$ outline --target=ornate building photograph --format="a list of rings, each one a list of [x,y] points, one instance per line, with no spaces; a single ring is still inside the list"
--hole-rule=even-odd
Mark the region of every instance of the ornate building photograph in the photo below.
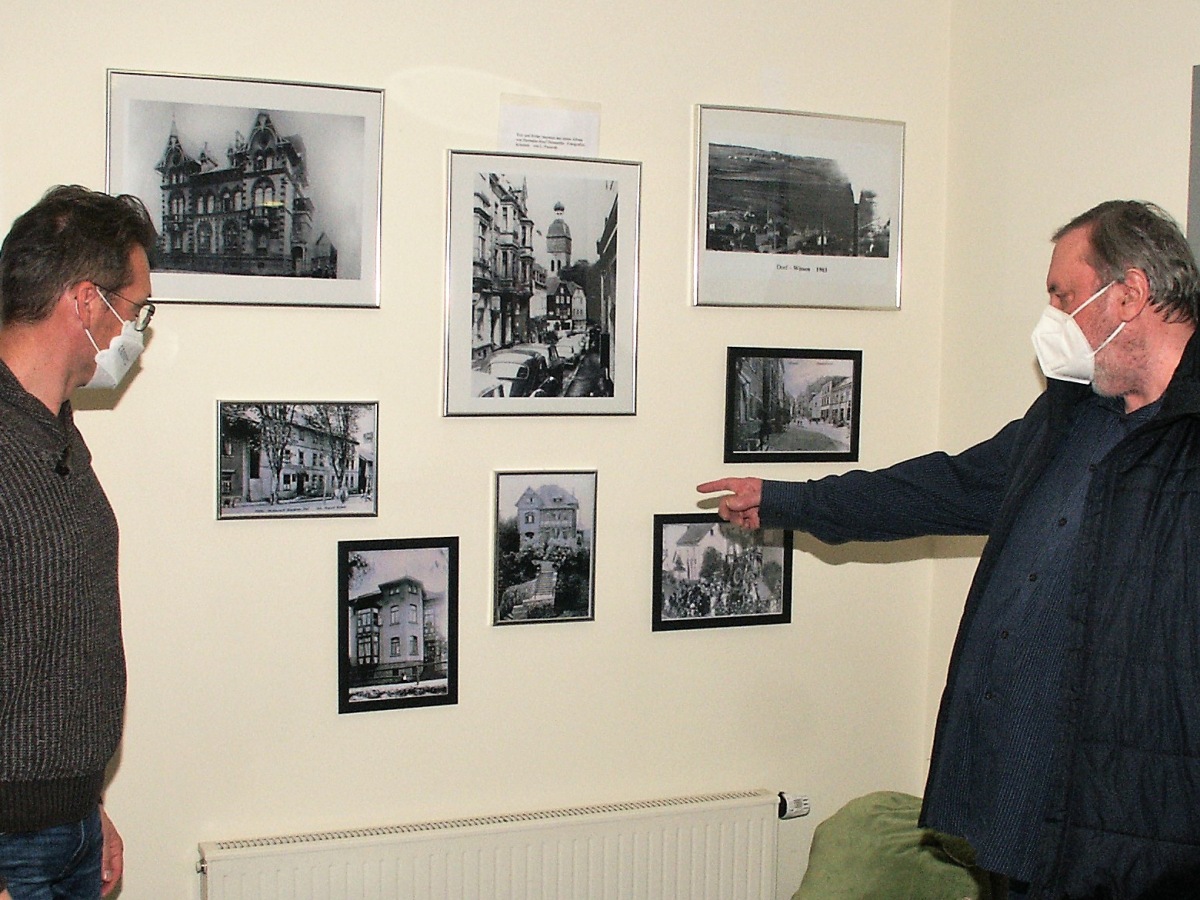
[[[382,109],[382,91],[314,85],[117,72],[110,73],[109,188],[143,197],[160,236],[152,261],[156,293],[164,299],[279,305],[377,305]]]
[[[161,227],[156,265],[159,269],[253,275],[280,275],[337,278],[339,254],[327,231],[314,232],[315,204],[310,196],[305,143],[301,134],[282,134],[268,111],[259,111],[245,134],[236,130],[220,157],[211,156],[207,142],[196,156],[186,150],[174,121],[162,155],[154,170],[160,173]]]
[[[339,255],[332,221],[326,230],[311,189],[306,135],[284,128],[289,114],[261,110],[248,114],[240,127],[227,134],[195,135],[185,142],[176,109],[155,169],[161,179],[158,187],[160,235],[156,269],[244,275],[338,278]]]

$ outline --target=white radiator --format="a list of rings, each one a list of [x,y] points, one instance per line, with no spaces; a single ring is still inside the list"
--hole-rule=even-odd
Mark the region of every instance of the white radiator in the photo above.
[[[199,864],[206,900],[520,900],[668,900],[775,900],[778,795],[763,789],[344,831],[201,843]]]

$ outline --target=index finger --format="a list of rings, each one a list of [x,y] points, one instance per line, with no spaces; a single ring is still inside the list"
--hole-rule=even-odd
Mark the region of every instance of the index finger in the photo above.
[[[732,478],[723,478],[712,481],[703,483],[696,487],[697,491],[703,493],[710,493],[720,491],[736,492]]]

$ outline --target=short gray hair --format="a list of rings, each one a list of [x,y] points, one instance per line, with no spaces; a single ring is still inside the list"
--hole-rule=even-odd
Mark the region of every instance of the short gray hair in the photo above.
[[[1138,268],[1145,272],[1150,284],[1150,304],[1169,321],[1197,322],[1200,318],[1200,273],[1192,250],[1175,220],[1157,205],[1142,201],[1111,200],[1102,203],[1076,217],[1056,231],[1052,239],[1056,243],[1068,233],[1080,228],[1089,228],[1090,249],[1089,262],[1102,280],[1123,282],[1127,268]]]

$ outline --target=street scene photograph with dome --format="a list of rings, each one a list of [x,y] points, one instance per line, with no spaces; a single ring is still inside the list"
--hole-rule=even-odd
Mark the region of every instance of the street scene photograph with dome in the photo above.
[[[542,397],[611,398],[614,391],[613,354],[617,352],[617,218],[619,187],[617,180],[523,172],[478,171],[474,178],[474,237],[472,258],[471,337],[471,395],[482,398],[537,398]]]

